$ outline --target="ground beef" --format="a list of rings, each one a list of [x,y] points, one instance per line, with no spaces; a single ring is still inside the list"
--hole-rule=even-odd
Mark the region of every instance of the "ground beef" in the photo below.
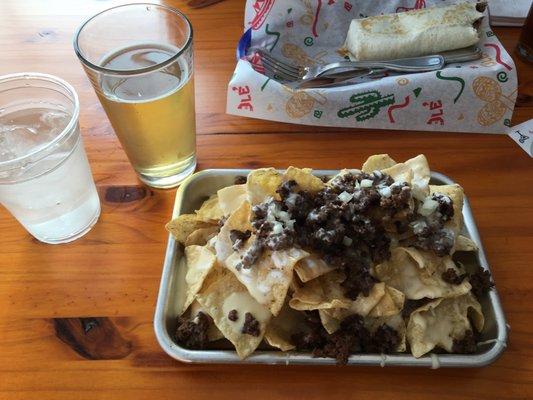
[[[319,318],[317,311],[308,314],[307,323],[309,329],[305,332],[301,332],[292,336],[291,340],[299,351],[311,351],[314,357],[331,357],[336,359],[338,364],[346,364],[350,355],[356,353],[372,353],[377,352],[382,353],[394,351],[399,341],[399,335],[394,329],[384,325],[373,334],[364,326],[364,321],[362,317],[356,314],[347,317],[341,321],[339,329],[332,334],[328,334],[321,324]]]
[[[328,357],[335,358],[339,365],[343,365],[347,363],[350,354],[363,352],[369,349],[367,344],[371,341],[369,332],[364,326],[363,318],[355,314],[346,318],[341,322],[339,330],[330,335],[326,335],[325,344],[321,347],[313,348],[313,357]]]
[[[354,348],[358,343],[356,335],[349,335],[342,331],[337,331],[328,337],[325,344],[321,347],[314,348],[312,352],[313,357],[319,357],[326,358],[328,357],[336,359],[338,365],[343,365],[347,364],[348,359]]]
[[[287,197],[288,197],[293,190],[297,185],[297,182],[294,180],[290,180],[281,184],[277,190],[276,191],[282,198]]]
[[[232,243],[232,247],[235,251],[239,250],[243,246],[245,242],[251,235],[251,231],[249,230],[242,232],[238,230],[231,230],[230,233],[230,239]]]
[[[443,229],[442,226],[433,224],[428,224],[416,234],[416,240],[414,244],[417,247],[429,251],[433,251],[437,256],[442,257],[449,255],[452,248],[455,242],[455,238],[453,232]]]
[[[345,294],[353,300],[361,293],[367,295],[375,282],[369,271],[370,265],[387,260],[390,256],[390,239],[387,235],[381,220],[380,207],[381,196],[376,185],[393,183],[388,175],[377,172],[372,174],[360,173],[348,173],[335,177],[330,186],[316,193],[301,191],[295,181],[288,181],[281,185],[277,192],[281,198],[282,209],[290,214],[290,218],[295,221],[294,226],[296,244],[303,249],[317,253],[328,263],[344,272],[346,279],[343,283]],[[406,193],[410,199],[410,190],[402,190],[399,184],[397,194]],[[256,213],[260,218],[265,212]],[[365,181],[365,187],[361,187],[361,181]]]
[[[290,180],[281,184],[276,191],[280,199],[267,201],[252,208],[252,226],[258,242],[242,256],[242,267],[247,268],[254,264],[265,250],[283,250],[296,246],[320,256],[326,262],[344,273],[345,279],[342,284],[346,296],[355,300],[359,294],[368,295],[376,281],[370,274],[370,267],[390,258],[390,234],[407,232],[416,215],[410,206],[413,202],[412,191],[406,183],[394,184],[392,177],[379,171],[368,174],[357,170],[336,176],[328,186],[313,194],[301,189],[295,180]],[[443,229],[444,221],[452,215],[447,207],[453,204],[447,196],[434,197],[439,204],[439,212],[430,219],[423,219],[422,229],[416,232],[415,247],[433,251],[440,256],[448,255],[454,243],[453,233]]]
[[[332,178],[326,175],[325,176],[321,176],[320,178],[322,182],[326,183]]]
[[[369,269],[364,267],[357,268],[344,268],[346,278],[341,284],[344,290],[344,295],[351,300],[356,300],[360,293],[364,296],[368,296],[370,292],[377,280],[371,276]]]
[[[466,274],[462,274],[458,275],[455,269],[449,267],[446,271],[441,274],[442,279],[446,282],[450,284],[457,285],[461,284],[466,277]]]
[[[428,303],[434,299],[425,298],[420,299],[416,300],[407,299],[404,304],[404,306],[402,310],[402,317],[405,318],[409,318],[412,312]]]
[[[234,180],[234,184],[237,185],[243,184],[247,183],[247,178],[246,176],[242,176],[238,175],[240,176],[236,176]]]
[[[242,257],[241,265],[245,268],[251,267],[267,248],[273,251],[285,250],[294,246],[294,232],[291,224],[286,219],[276,220],[283,212],[287,218],[289,215],[283,208],[283,204],[274,200],[269,200],[271,201],[256,205],[252,209],[252,226],[257,239]],[[278,191],[281,191],[294,180],[281,185]],[[277,232],[275,224],[279,229]]]
[[[469,280],[472,287],[472,293],[479,299],[484,295],[488,293],[494,285],[493,281],[491,280],[491,276],[489,271],[485,270],[480,266],[478,266],[475,272],[469,275]]]
[[[415,246],[424,250],[432,251],[441,258],[449,254],[455,242],[455,236],[453,232],[444,227],[445,222],[452,218],[454,214],[453,206],[453,202],[451,198],[447,196],[439,194],[433,194],[432,199],[438,203],[436,210],[431,215],[424,217],[419,215],[417,220],[413,221],[411,225],[416,236]]]
[[[405,183],[399,185],[395,185],[391,186],[391,195],[388,197],[382,197],[380,203],[381,207],[394,210],[396,212],[408,208],[412,197],[411,188]]]
[[[294,237],[290,231],[284,229],[281,233],[277,234],[271,234],[266,238],[264,243],[266,248],[275,251],[285,250],[291,248],[294,244]]]
[[[323,327],[320,318],[318,311],[314,310],[312,311],[304,311],[305,317],[305,324],[308,329],[304,332],[300,332],[296,333],[291,336],[291,341],[297,349],[305,351],[314,350],[312,349],[321,347],[325,344],[325,340],[327,333]]]
[[[228,318],[229,320],[234,322],[238,320],[238,312],[235,308],[228,313]]]
[[[438,217],[443,221],[447,221],[454,217],[454,213],[453,202],[450,197],[440,194],[436,193],[431,196],[433,200],[437,201],[438,205],[436,211],[438,213]]]
[[[463,338],[459,340],[454,338],[452,348],[452,353],[465,354],[471,354],[477,352],[477,341],[475,335],[472,330],[467,330]]]
[[[321,348],[325,345],[326,341],[325,337],[327,333],[322,327],[322,331],[318,329],[307,332],[300,332],[296,333],[291,336],[291,341],[299,351],[311,351],[317,348]]]
[[[209,342],[207,332],[212,320],[208,315],[201,312],[199,312],[195,318],[191,320],[185,318],[179,317],[175,337],[177,343],[182,346],[189,349],[204,349]]]
[[[258,260],[262,253],[264,248],[263,243],[258,240],[255,240],[242,256],[241,261],[236,267],[238,270],[242,268],[247,269],[251,268],[252,265]]]
[[[225,223],[227,219],[227,217],[221,217],[218,222],[218,226],[221,228]]]
[[[245,319],[243,327],[241,331],[244,334],[246,334],[257,337],[260,335],[260,324],[251,313],[247,312],[246,314],[245,312]]]
[[[406,233],[409,229],[409,222],[411,222],[407,219],[405,220],[400,220],[394,221],[394,225],[397,232],[399,235]]]
[[[390,353],[395,351],[400,341],[399,335],[397,331],[391,327],[383,323],[373,334],[371,340],[371,348],[372,352],[385,354]]]

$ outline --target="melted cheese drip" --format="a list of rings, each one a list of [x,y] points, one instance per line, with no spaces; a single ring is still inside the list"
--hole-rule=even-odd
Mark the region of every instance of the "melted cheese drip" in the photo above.
[[[431,368],[432,369],[436,369],[440,368],[440,362],[437,354],[431,353],[430,355],[432,363]]]

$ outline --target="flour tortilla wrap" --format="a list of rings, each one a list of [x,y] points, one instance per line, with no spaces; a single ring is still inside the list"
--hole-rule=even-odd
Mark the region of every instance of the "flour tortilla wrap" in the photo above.
[[[386,60],[434,54],[475,45],[479,40],[478,26],[486,7],[486,3],[459,3],[444,7],[435,7],[394,14],[382,15],[352,20],[350,25],[345,43],[340,52],[353,60]]]

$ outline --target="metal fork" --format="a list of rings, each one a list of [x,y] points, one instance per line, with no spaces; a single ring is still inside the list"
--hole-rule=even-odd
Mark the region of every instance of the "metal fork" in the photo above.
[[[442,55],[434,55],[385,61],[342,61],[320,66],[295,66],[282,61],[274,57],[267,51],[263,49],[256,49],[257,53],[261,56],[263,66],[268,75],[281,79],[288,82],[306,81],[322,77],[335,77],[341,75],[345,76],[352,71],[357,72],[363,70],[384,70],[402,72],[425,72],[439,70],[443,68],[445,64],[456,62],[462,62],[474,60],[480,58],[481,54],[480,50],[476,47],[443,53]]]

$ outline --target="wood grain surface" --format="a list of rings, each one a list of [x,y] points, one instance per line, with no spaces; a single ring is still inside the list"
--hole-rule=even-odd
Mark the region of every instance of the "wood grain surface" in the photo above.
[[[77,26],[92,13],[126,1],[6,0],[0,1],[0,74],[24,71],[37,71],[58,75],[75,85],[81,100],[81,128],[102,203],[102,217],[89,234],[74,243],[54,247],[33,240],[5,209],[0,209],[0,399],[251,399],[450,399],[527,399],[533,397],[533,167],[531,160],[509,137],[496,135],[332,129],[301,126],[234,117],[225,114],[226,85],[234,68],[235,45],[242,31],[244,1],[230,0],[192,11],[184,1],[168,1],[189,15],[195,30],[195,63],[199,169],[224,167],[301,166],[330,169],[359,166],[369,154],[388,152],[398,161],[425,152],[433,169],[449,175],[465,186],[511,329],[507,351],[494,365],[485,368],[433,370],[404,368],[298,367],[190,365],[177,362],[165,355],[155,340],[152,322],[167,236],[163,227],[170,215],[176,190],[160,191],[143,187],[137,180],[72,50],[72,35]],[[496,28],[496,34],[515,58],[520,82],[519,99],[512,123],[518,123],[533,118],[533,66],[519,60],[514,50],[520,32],[519,28]]]

